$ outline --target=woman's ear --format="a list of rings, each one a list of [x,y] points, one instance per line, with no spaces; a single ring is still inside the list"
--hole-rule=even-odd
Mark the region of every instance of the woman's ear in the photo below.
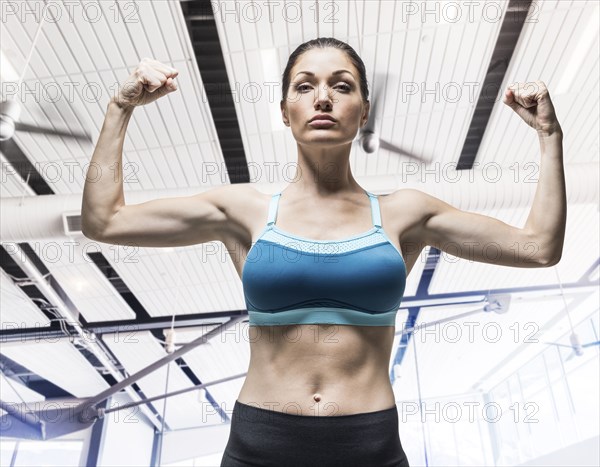
[[[289,127],[290,126],[288,117],[287,113],[287,109],[286,109],[284,100],[281,100],[280,102],[280,106],[282,114],[282,118],[285,125]]]
[[[364,107],[363,113],[361,119],[361,128],[365,126],[367,123],[369,118],[370,106],[370,101],[367,101],[366,105]]]

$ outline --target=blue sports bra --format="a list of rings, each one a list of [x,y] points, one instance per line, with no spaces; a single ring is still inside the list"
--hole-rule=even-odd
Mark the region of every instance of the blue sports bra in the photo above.
[[[333,324],[371,326],[394,326],[397,311],[402,299],[406,283],[406,266],[402,255],[382,229],[378,196],[365,192],[370,197],[373,226],[369,231],[339,240],[313,240],[297,236],[281,230],[275,226],[280,192],[273,195],[270,202],[267,225],[249,251],[242,272],[242,282],[250,326],[304,324]]]

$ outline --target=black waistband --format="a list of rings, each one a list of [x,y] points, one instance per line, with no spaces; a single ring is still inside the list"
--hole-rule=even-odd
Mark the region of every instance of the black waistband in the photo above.
[[[335,415],[336,409],[334,404],[328,406],[325,403],[320,413],[313,411],[302,415],[300,407],[293,404],[289,404],[282,409],[285,411],[266,409],[242,403],[236,399],[232,416],[240,418],[248,422],[271,422],[296,423],[310,425],[318,424],[338,426],[341,421],[345,426],[360,425],[366,423],[370,424],[390,420],[395,421],[398,417],[398,412],[396,404],[390,408],[376,411],[352,414],[339,415]]]

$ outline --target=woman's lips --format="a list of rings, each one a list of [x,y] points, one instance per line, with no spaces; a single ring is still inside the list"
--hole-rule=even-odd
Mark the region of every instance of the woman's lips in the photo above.
[[[317,128],[328,128],[336,124],[336,122],[326,119],[315,119],[317,120],[313,120],[308,124],[310,125]]]

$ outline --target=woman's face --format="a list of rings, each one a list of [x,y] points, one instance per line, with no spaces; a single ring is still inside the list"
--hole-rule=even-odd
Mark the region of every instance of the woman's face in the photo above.
[[[368,117],[369,103],[363,103],[358,72],[345,53],[337,48],[315,48],[302,54],[290,71],[290,88],[281,108],[284,123],[291,128],[294,137],[298,143],[310,145],[314,143],[336,145],[352,142],[360,128],[366,124]],[[322,125],[309,121],[318,114],[327,114],[335,119],[335,123]],[[333,74],[339,70],[348,70],[338,74]]]

